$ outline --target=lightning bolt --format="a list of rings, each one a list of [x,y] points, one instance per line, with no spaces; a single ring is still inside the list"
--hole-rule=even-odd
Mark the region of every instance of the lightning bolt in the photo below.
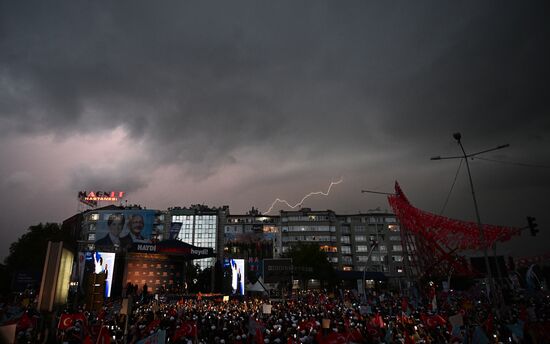
[[[306,199],[312,196],[317,195],[329,196],[331,189],[334,185],[337,185],[343,182],[343,178],[339,178],[341,179],[335,182],[331,182],[328,188],[327,192],[320,191],[312,192],[303,197],[301,201],[294,205],[288,204],[290,203],[285,200],[283,200],[278,198],[273,202],[269,208],[264,214],[268,214],[272,211],[274,206],[278,203],[282,203],[286,205],[292,209],[294,209],[302,205]]]

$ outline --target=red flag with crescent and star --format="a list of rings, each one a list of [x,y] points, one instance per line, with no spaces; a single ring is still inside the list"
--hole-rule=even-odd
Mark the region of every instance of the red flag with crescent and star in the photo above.
[[[58,325],[58,329],[63,330],[67,330],[65,329],[69,328],[74,325],[74,322],[80,320],[84,324],[86,324],[86,319],[84,314],[82,313],[74,313],[72,314],[62,314],[59,321]]]
[[[197,335],[197,327],[195,322],[193,321],[185,321],[180,325],[179,329],[176,330],[173,336],[173,340],[176,341],[184,337],[193,337]]]

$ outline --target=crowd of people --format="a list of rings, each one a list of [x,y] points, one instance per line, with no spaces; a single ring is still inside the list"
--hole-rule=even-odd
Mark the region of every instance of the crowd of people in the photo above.
[[[123,304],[122,300],[107,300],[101,310],[92,312],[78,309],[69,310],[48,321],[57,323],[56,343],[131,343],[139,344],[157,341],[164,343],[304,343],[550,343],[550,295],[542,290],[534,292],[516,291],[507,294],[497,305],[491,305],[482,286],[467,291],[436,291],[434,287],[428,287],[417,293],[410,290],[398,292],[383,290],[369,290],[366,296],[359,295],[356,290],[338,290],[330,292],[324,290],[296,291],[283,300],[273,301],[266,297],[225,298],[220,295],[205,297],[159,294],[152,295],[143,290],[139,293],[133,291],[130,304]],[[0,319],[5,323],[17,318],[17,343],[39,343],[45,336],[43,329],[48,319],[34,310],[33,295],[24,295],[10,303],[4,302],[0,305]]]

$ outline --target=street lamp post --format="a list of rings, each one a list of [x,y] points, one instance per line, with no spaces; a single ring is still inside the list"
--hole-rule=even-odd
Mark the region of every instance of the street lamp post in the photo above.
[[[367,256],[363,270],[362,286],[363,292],[363,301],[365,304],[367,300],[366,295],[366,269],[367,269],[370,258],[374,250],[378,245],[377,241],[376,240],[372,240],[371,242],[370,251]]]
[[[508,147],[508,144],[498,146],[494,148],[485,150],[471,154],[467,154],[461,142],[461,134],[458,132],[453,134],[453,138],[457,141],[461,149],[463,154],[462,156],[444,157],[437,156],[430,159],[433,160],[454,159],[459,158],[465,160],[467,169],[471,191],[472,196],[475,210],[476,218],[480,234],[480,238],[483,246],[484,259],[488,277],[489,281],[489,285],[491,296],[491,300],[494,300],[495,292],[496,292],[488,257],[487,246],[485,240],[485,235],[481,221],[471,173],[469,166],[468,159],[477,155],[488,152]]]

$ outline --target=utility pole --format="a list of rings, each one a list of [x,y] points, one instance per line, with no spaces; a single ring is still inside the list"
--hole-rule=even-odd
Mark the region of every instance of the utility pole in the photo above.
[[[370,250],[367,256],[363,270],[362,288],[363,290],[363,300],[365,304],[367,300],[366,295],[366,269],[367,269],[370,258],[373,252],[378,245],[378,242],[372,239],[370,247]]]
[[[456,159],[464,159],[467,168],[471,192],[474,204],[475,212],[480,235],[481,242],[483,246],[483,250],[486,269],[489,282],[489,288],[491,296],[490,299],[494,306],[494,298],[496,294],[495,286],[488,257],[488,249],[485,240],[485,234],[481,220],[478,206],[473,183],[471,173],[469,166],[468,159],[477,155],[488,152],[504,148],[509,147],[509,144],[501,145],[494,148],[485,150],[470,154],[467,154],[461,142],[461,134],[458,132],[453,134],[453,138],[457,141],[462,151],[463,155],[461,156],[444,157],[438,156],[432,157],[431,160]]]

